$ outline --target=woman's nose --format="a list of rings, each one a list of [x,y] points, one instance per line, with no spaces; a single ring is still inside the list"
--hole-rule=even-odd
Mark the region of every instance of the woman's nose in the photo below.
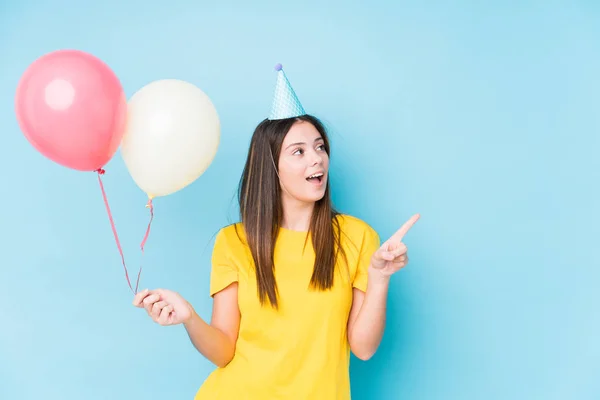
[[[323,161],[322,157],[317,153],[314,153],[313,160],[313,165],[317,165],[322,163]]]

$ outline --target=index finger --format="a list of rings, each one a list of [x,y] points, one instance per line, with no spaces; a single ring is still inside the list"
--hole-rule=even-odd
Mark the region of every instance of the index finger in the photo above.
[[[406,234],[418,220],[420,218],[420,214],[415,214],[406,222],[402,225],[402,227],[392,236],[396,239],[401,240]]]

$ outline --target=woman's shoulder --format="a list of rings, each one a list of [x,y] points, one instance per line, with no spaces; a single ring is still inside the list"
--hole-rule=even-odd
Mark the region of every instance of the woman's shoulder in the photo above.
[[[215,246],[229,246],[227,247],[245,245],[245,232],[242,223],[238,222],[224,226],[220,228],[216,235],[215,242]]]
[[[228,235],[235,234],[236,231],[243,232],[243,226],[241,222],[234,222],[236,223],[231,223],[227,225],[221,227],[218,234],[223,235]]]

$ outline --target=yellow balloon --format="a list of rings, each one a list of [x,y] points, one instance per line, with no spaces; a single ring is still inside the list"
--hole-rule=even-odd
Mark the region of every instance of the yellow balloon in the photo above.
[[[220,139],[220,122],[215,107],[207,95],[200,89],[191,83],[174,79],[166,79],[152,82],[137,91],[128,102],[128,117],[127,126],[121,144],[121,155],[130,174],[137,185],[147,194],[150,199],[171,194],[184,188],[199,178],[211,164],[216,154]]]

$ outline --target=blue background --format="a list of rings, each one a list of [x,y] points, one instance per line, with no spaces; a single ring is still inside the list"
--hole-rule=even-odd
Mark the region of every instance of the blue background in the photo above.
[[[600,168],[600,7],[593,1],[466,2],[417,1],[372,1],[370,5],[341,2],[283,2],[117,1],[0,1],[1,240],[0,295],[0,399],[191,399],[213,366],[194,350],[182,327],[160,327],[132,304],[95,175],[67,170],[41,157],[25,140],[16,123],[13,104],[16,85],[25,68],[40,55],[65,47],[88,51],[106,61],[120,77],[128,96],[154,79],[179,78],[198,84],[214,101],[222,122],[222,140],[216,159],[204,175],[186,190],[155,201],[156,217],[143,262],[142,288],[166,287],[181,292],[204,318],[210,318],[211,301],[208,295],[209,259],[215,232],[237,218],[235,191],[253,127],[268,114],[275,77],[272,66],[281,61],[306,110],[323,118],[333,137],[332,176],[335,202],[341,210],[367,220],[385,239],[416,211],[423,216],[406,238],[412,264],[392,279],[388,325],[380,352],[367,364],[353,358],[351,370],[354,399],[596,399],[600,397],[600,290],[599,226]],[[132,183],[119,153],[106,168],[104,181],[132,276],[141,262],[139,247],[148,219],[145,195]]]

